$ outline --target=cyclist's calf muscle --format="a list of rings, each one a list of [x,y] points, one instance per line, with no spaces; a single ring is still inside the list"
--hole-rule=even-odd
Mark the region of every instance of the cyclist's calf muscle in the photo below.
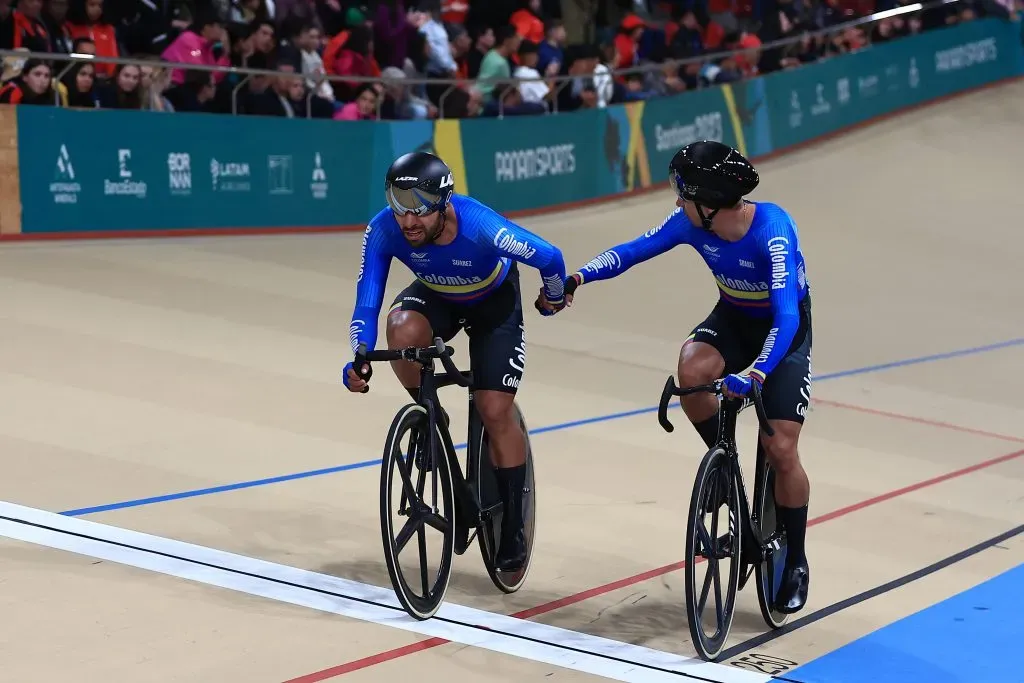
[[[411,347],[426,347],[432,345],[432,333],[431,326],[426,316],[414,311],[396,310],[387,317],[386,335],[389,349],[393,350]],[[392,361],[391,365],[399,380],[406,389],[417,389],[419,385],[420,368],[416,363],[409,361]]]
[[[722,377],[725,369],[725,361],[720,352],[709,344],[690,340],[682,346],[678,366],[678,379],[680,387],[690,387],[712,382]],[[718,410],[718,401],[712,394],[699,393],[681,397],[681,404],[685,413],[690,421],[695,424],[701,423],[714,417]]]
[[[521,467],[526,461],[525,436],[518,422],[514,408],[514,394],[506,392],[490,390],[478,390],[473,394],[476,406],[489,437],[492,461],[495,466],[501,468]]]

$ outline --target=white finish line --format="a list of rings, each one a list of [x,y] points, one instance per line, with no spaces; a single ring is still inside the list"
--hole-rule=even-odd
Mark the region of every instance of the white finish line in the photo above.
[[[404,613],[391,590],[192,544],[0,501],[0,536],[79,554],[364,621],[621,681],[643,683],[706,681],[717,683],[766,683],[772,677],[732,667],[448,603],[430,621],[416,621]]]

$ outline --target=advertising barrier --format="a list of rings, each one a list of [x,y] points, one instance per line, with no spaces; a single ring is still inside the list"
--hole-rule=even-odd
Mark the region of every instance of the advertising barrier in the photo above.
[[[537,211],[628,192],[665,181],[669,159],[681,146],[698,139],[719,139],[757,158],[926,101],[1022,74],[1024,66],[1020,24],[988,19],[937,30],[800,68],[730,85],[600,109],[553,115],[417,122],[353,122],[134,111],[82,111],[22,106],[16,107],[17,174],[21,208],[20,226],[5,217],[3,234],[172,233],[179,230],[358,229],[383,206],[382,181],[386,167],[397,155],[417,149],[435,150],[454,168],[457,192],[467,193],[503,212]]]

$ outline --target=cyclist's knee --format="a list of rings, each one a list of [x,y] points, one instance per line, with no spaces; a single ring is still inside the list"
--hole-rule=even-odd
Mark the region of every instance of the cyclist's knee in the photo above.
[[[431,325],[424,315],[415,311],[405,311],[399,310],[388,315],[386,333],[389,348],[396,349],[410,347],[424,347],[431,344]]]
[[[499,433],[511,428],[516,425],[515,414],[513,407],[514,396],[512,394],[498,391],[477,391],[474,397],[475,406],[487,431],[492,434]]]
[[[775,432],[773,436],[769,437],[762,433],[760,437],[767,458],[773,468],[778,473],[783,476],[798,470],[800,466],[798,451],[799,423],[786,420],[775,420],[771,423]]]
[[[718,350],[706,343],[690,341],[683,345],[678,366],[678,377],[680,386],[687,387],[710,383],[722,376],[725,366],[724,360]]]

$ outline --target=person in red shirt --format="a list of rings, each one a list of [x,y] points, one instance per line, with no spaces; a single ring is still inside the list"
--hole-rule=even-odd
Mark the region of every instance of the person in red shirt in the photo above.
[[[15,104],[47,105],[52,106],[56,105],[57,98],[52,86],[50,67],[41,60],[33,58],[26,61],[20,74],[3,85],[0,89],[0,103]]]
[[[545,37],[544,23],[540,17],[541,11],[541,0],[521,0],[521,7],[511,15],[509,22],[514,26],[518,34],[525,40],[539,44],[544,41]]]
[[[54,48],[51,38],[41,17],[42,7],[42,0],[18,0],[16,7],[0,24],[0,48],[9,49],[20,49],[35,52],[53,52]]]
[[[89,38],[95,43],[97,56],[116,58],[120,56],[120,51],[115,32],[114,26],[106,21],[104,15],[104,0],[72,0],[68,13],[68,22],[72,38]],[[117,69],[117,65],[110,63],[96,63],[96,74],[98,78],[105,79],[112,77]]]
[[[615,69],[623,69],[635,66],[638,62],[638,47],[639,41],[646,27],[645,22],[638,16],[634,14],[629,14],[624,17],[614,38],[614,43],[618,57]]]

